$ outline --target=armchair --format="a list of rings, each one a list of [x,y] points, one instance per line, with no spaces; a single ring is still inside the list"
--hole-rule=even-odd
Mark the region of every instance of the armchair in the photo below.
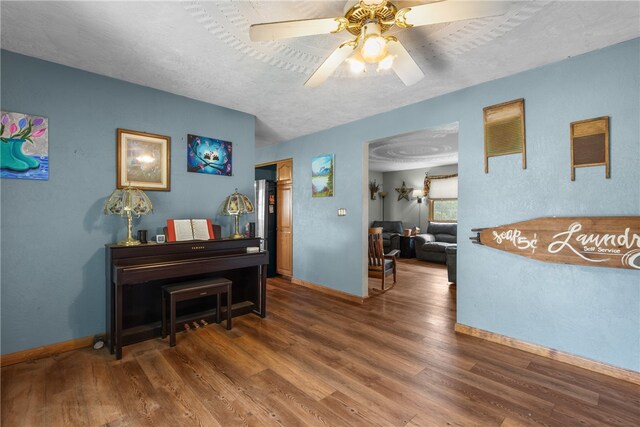
[[[446,256],[446,260],[448,276],[448,281],[455,284],[457,280],[457,246],[450,246],[445,249]]]
[[[423,234],[417,235],[415,239],[416,257],[423,260],[432,262],[443,263],[447,262],[445,250],[449,247],[457,247],[457,223],[443,223],[429,222],[427,229],[427,234]]]

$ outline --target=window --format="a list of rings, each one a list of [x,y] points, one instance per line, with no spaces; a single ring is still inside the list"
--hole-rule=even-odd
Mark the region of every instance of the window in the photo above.
[[[429,214],[428,221],[445,222],[457,222],[457,199],[429,199]]]

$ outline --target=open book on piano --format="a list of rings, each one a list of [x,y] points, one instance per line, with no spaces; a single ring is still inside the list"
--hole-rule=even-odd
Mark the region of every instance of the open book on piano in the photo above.
[[[169,219],[167,222],[167,240],[170,242],[196,240],[210,240],[215,238],[212,224],[210,219]]]

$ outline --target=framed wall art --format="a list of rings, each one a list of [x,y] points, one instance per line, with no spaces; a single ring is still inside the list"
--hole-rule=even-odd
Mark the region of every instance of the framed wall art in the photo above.
[[[232,176],[233,171],[232,166],[232,143],[227,141],[206,137],[189,134],[187,144],[187,168],[188,172],[193,172],[214,175]]]
[[[117,129],[117,188],[122,188],[130,186],[145,190],[170,191],[170,137],[122,129]]]
[[[48,119],[44,117],[14,112],[0,111],[0,178],[42,180],[49,180],[48,136]]]
[[[332,197],[334,193],[334,154],[326,154],[312,158],[312,197]]]
[[[605,177],[610,178],[609,137],[609,117],[601,117],[580,121],[572,122],[570,126],[571,152],[571,181],[575,181],[575,168],[580,167],[605,166]]]
[[[484,161],[485,173],[488,173],[488,161],[489,157],[493,157],[521,153],[522,155],[522,168],[526,169],[525,126],[524,111],[524,98],[511,101],[483,108],[484,118]]]
[[[403,199],[403,197],[406,201],[410,201],[413,196],[414,187],[407,187],[405,183],[405,181],[403,181],[401,187],[395,188],[395,191],[398,192],[398,197],[397,201],[399,201]]]

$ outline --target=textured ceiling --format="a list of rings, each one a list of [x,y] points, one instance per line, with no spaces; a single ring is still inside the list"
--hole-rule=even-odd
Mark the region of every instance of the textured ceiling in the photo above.
[[[343,14],[344,2],[186,1],[168,2],[1,2],[1,46],[9,50],[254,114],[257,118],[257,146],[279,142],[383,112],[446,93],[634,38],[639,36],[640,6],[639,2],[571,2],[525,1],[511,2],[510,9],[504,16],[394,31],[427,76],[421,81],[407,89],[391,71],[380,75],[372,70],[367,75],[353,76],[342,67],[320,87],[313,89],[302,87],[305,80],[334,48],[349,36],[345,34],[321,35],[275,42],[252,43],[248,37],[249,24],[284,20],[339,16]]]

